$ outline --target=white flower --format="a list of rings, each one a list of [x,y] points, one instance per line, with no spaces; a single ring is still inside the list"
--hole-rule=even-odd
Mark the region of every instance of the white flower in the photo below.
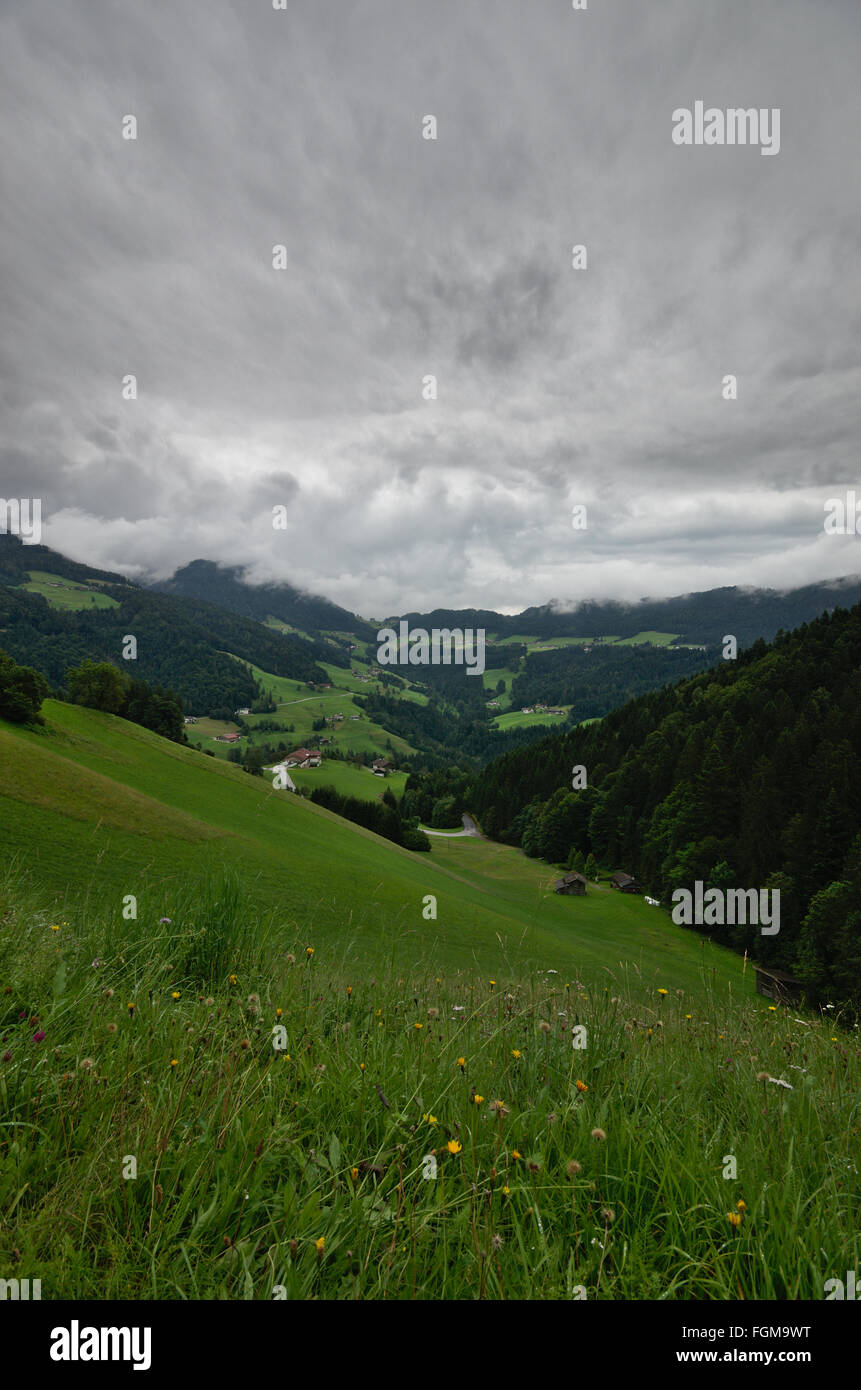
[[[792,1085],[786,1081],[778,1078],[768,1076],[768,1081],[788,1089],[793,1089]]]

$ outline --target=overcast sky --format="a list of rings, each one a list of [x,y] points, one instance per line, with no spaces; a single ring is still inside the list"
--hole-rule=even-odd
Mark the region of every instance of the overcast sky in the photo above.
[[[0,0],[0,97],[3,131],[0,497],[42,497],[47,543],[76,559],[139,577],[163,577],[195,557],[249,565],[253,579],[286,579],[367,615],[453,604],[511,610],[557,598],[660,596],[732,583],[786,587],[861,570],[861,537],[825,535],[823,501],[858,484],[861,342],[861,83],[861,4],[852,0],[590,0],[584,13],[562,0],[295,0],[277,12],[269,0]],[[674,145],[672,111],[700,100],[713,107],[781,108],[780,148]],[[586,244],[588,269],[572,269],[572,245]],[[738,400],[722,399],[723,377],[738,375]],[[587,504],[587,530],[571,527],[574,504]],[[122,400],[122,378],[137,376],[138,400]],[[272,506],[288,506],[287,530],[273,529]],[[438,400],[422,399],[422,379],[437,376]],[[424,116],[437,117],[437,141],[422,139]],[[124,116],[136,116],[138,140],[122,139]],[[287,247],[287,269],[272,268],[276,244]]]

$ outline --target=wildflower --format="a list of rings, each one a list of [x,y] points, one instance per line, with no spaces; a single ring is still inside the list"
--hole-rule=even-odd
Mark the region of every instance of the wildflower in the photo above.
[[[657,993],[661,996],[665,996],[668,994],[668,990],[664,988],[658,988]]]
[[[496,984],[495,980],[491,979],[489,982],[491,989],[495,988]]]
[[[741,1199],[736,1204],[739,1211],[743,1212],[747,1209],[747,1205],[743,1199]]]
[[[730,1223],[733,1228],[737,1228],[741,1223],[742,1218],[740,1213],[736,1212],[730,1212],[726,1214]]]
[[[491,1239],[491,1247],[494,1252],[498,1252],[502,1247],[504,1243],[504,1238],[496,1232]]]
[[[314,953],[314,948],[308,945],[305,949],[306,958],[310,958]],[[317,1247],[320,1248],[322,1247]]]
[[[456,1140],[449,1140],[446,1146],[447,1151],[454,1156],[460,1154],[463,1146]]]
[[[421,1022],[417,1022],[413,1025],[416,1030],[420,1030],[423,1028],[423,1024]]]
[[[601,1216],[606,1225],[612,1224],[615,1220],[615,1213],[613,1209],[609,1208],[601,1208]]]
[[[576,1080],[576,1088],[578,1092],[585,1093],[588,1089],[588,1085],[581,1080]]]
[[[51,924],[50,929],[55,932],[59,931],[61,927],[57,924]]]
[[[171,924],[171,919],[167,916],[159,918],[159,924]]]
[[[520,1160],[522,1157],[521,1153],[516,1149],[512,1149],[512,1158],[515,1160]]]
[[[358,1167],[351,1167],[351,1177],[354,1182],[358,1180],[359,1175],[359,1171]]]
[[[114,990],[109,988],[103,991],[103,997],[109,999],[114,997]]]
[[[457,1060],[457,1065],[462,1072],[464,1070],[466,1065],[466,1061],[465,1057],[459,1057]]]
[[[353,991],[353,987],[351,986],[347,986],[346,991],[348,998],[352,995]]]
[[[136,1006],[133,1001],[129,1002],[127,1006],[130,1017],[133,1016]]]
[[[214,1006],[214,998],[208,995],[204,1001],[206,1007],[210,1007]]]
[[[566,1167],[566,1174],[572,1179],[580,1173],[582,1169],[582,1165],[577,1160],[571,1160]]]
[[[771,1079],[768,1073],[763,1071],[758,1073],[756,1079],[763,1082],[768,1081]]]
[[[276,1011],[276,1018],[281,1018],[283,1013],[283,1009],[277,1006]]]
[[[510,1196],[510,1188],[507,1186],[503,1186],[502,1190],[503,1196]]]
[[[431,1113],[427,1113],[422,1116],[425,1122],[432,1126],[437,1124],[437,1118]]]
[[[89,1070],[93,1068],[94,1064],[94,1060],[91,1058],[83,1058],[79,1065],[81,1069],[85,1070]]]
[[[108,1034],[113,1034],[117,1032],[117,1025],[112,1022],[107,1025],[107,1030]]]
[[[686,1020],[691,1020],[692,1016],[691,1014],[686,1014],[685,1017]]]
[[[483,1103],[484,1097],[476,1093],[472,1098],[475,1105],[479,1106]]]
[[[366,1064],[363,1062],[359,1063],[360,1071],[364,1073],[364,1072],[366,1068]]]
[[[776,1012],[776,1006],[772,1005],[773,1006],[768,1006],[768,1011],[771,1012]]]
[[[173,991],[171,995],[172,999],[176,1000],[180,998],[180,991]]]
[[[295,964],[295,956],[291,953],[287,953],[286,960],[289,965]]]
[[[319,1256],[323,1253],[325,1246],[325,1236],[320,1236],[315,1242],[315,1248]]]
[[[600,1142],[606,1140],[606,1134],[601,1128],[596,1128],[591,1131],[591,1137]]]
[[[176,1059],[171,1059],[170,1064],[170,1068],[175,1068],[178,1064],[178,1060]]]
[[[520,1050],[515,1049],[511,1051],[511,1055],[515,1060],[519,1060],[521,1058],[522,1054]]]
[[[39,1043],[44,1040],[46,1035],[44,1031],[39,1030],[33,1034],[32,1041],[35,1043]]]
[[[551,1025],[547,1021],[541,1020],[538,1025],[539,1029],[542,1033],[547,1034],[551,1031]]]
[[[506,1118],[511,1113],[502,1100],[498,1099],[491,1103],[490,1110],[492,1113],[496,1113],[500,1119]]]

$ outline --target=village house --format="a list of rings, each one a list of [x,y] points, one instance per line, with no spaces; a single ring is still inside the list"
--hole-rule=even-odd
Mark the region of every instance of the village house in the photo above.
[[[196,724],[198,721],[197,717],[191,716],[184,716],[183,722],[187,725]]]
[[[238,733],[231,733],[229,734],[224,734],[215,736],[215,741],[227,743],[234,745],[239,742],[240,736]]]
[[[641,886],[631,875],[617,870],[611,877],[610,881],[613,887],[622,892],[638,894],[642,892]]]
[[[555,893],[569,895],[586,895],[586,878],[578,872],[568,872],[562,877],[554,881],[553,886]]]
[[[250,708],[246,707],[237,709],[233,713],[238,716],[246,716],[251,713]]]
[[[388,776],[389,772],[393,770],[393,766],[390,760],[384,757],[377,757],[372,764],[372,771],[375,775],[384,776]]]
[[[322,758],[320,751],[302,747],[289,754],[284,761],[284,767],[289,768],[293,767],[306,768],[315,767],[320,765]]]

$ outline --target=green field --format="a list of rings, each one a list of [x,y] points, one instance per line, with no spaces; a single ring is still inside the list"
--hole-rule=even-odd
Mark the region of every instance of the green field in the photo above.
[[[557,706],[565,711],[563,715],[553,715],[542,713],[523,714],[519,709],[495,716],[492,722],[494,728],[500,731],[518,727],[543,726],[560,728],[564,725],[570,706]]]
[[[54,574],[33,569],[29,574],[29,582],[22,587],[28,591],[42,596],[52,607],[68,610],[97,609],[115,608],[119,606],[118,602],[100,591],[96,584],[88,585]]]
[[[470,837],[433,837],[431,853],[409,853],[263,780],[105,714],[48,701],[42,730],[0,723],[0,1030],[0,1268],[42,1282],[42,1298],[331,1300],[821,1300],[826,1279],[857,1267],[861,1072],[857,1039],[836,1020],[774,1007],[754,993],[753,966],[636,898],[591,883],[584,899],[555,896],[552,869],[508,847]]]
[[[374,774],[370,769],[341,761],[325,759],[318,768],[290,768],[290,775],[297,787],[306,787],[310,789],[325,785],[332,786],[340,793],[365,800],[378,801],[388,787],[397,799],[402,795],[408,776],[404,773],[394,772],[383,778]]]

